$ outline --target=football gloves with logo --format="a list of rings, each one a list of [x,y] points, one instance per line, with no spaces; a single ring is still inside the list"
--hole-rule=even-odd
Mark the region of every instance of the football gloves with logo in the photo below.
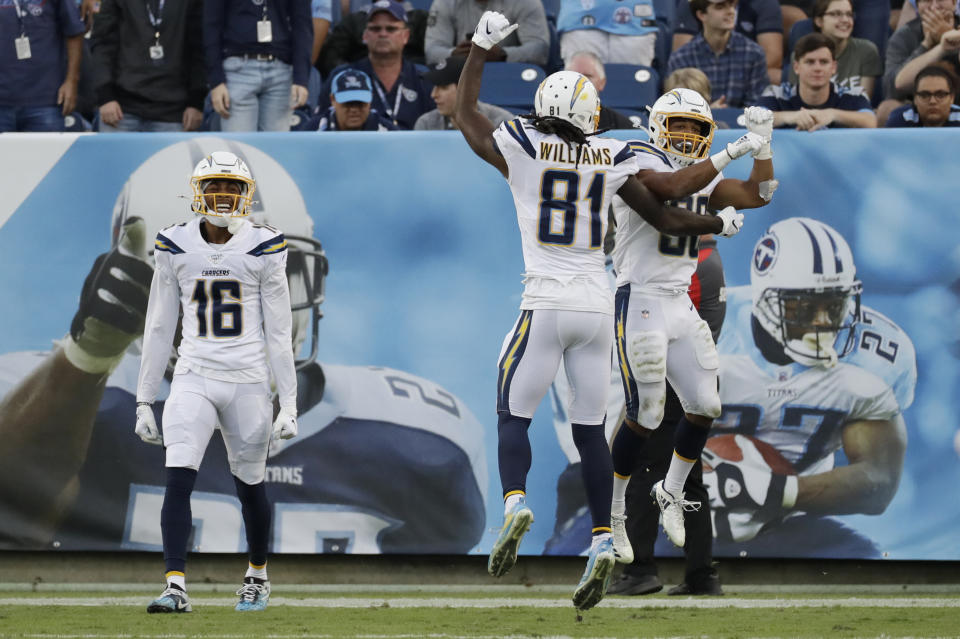
[[[708,490],[711,508],[727,517],[731,524],[738,523],[741,531],[733,536],[747,534],[756,525],[756,529],[747,539],[756,534],[764,523],[781,515],[792,508],[796,501],[798,482],[797,475],[775,474],[751,440],[741,435],[736,435],[735,440],[742,454],[740,462],[721,458],[706,447],[702,454],[702,461],[713,468],[714,472],[704,474],[704,482]]]
[[[749,153],[753,153],[760,149],[764,142],[763,138],[756,134],[748,132],[736,140],[727,144],[724,151],[719,152],[711,156],[711,160],[718,172],[723,170],[731,161],[739,158]]]
[[[146,242],[146,227],[142,218],[132,217],[124,223],[116,246],[108,252],[97,257],[81,291],[79,307],[71,323],[70,334],[63,342],[64,353],[72,364],[85,372],[97,374],[111,372],[119,362],[130,343],[142,335],[153,269],[147,261]]]
[[[156,422],[152,407],[149,403],[138,403],[136,410],[136,419],[135,432],[145,443],[157,445],[162,445],[162,438],[158,428]]]
[[[745,123],[748,131],[761,137],[764,141],[763,145],[752,153],[752,158],[760,160],[768,160],[773,158],[771,143],[773,127],[774,115],[772,111],[766,108],[757,106],[753,106],[745,108],[744,115]]]
[[[508,36],[520,26],[516,24],[510,24],[509,20],[501,13],[494,11],[485,11],[481,17],[475,29],[475,32],[472,38],[472,42],[485,50],[489,50]]]
[[[298,432],[297,417],[296,410],[288,408],[281,407],[279,412],[273,424],[273,428],[272,439],[275,441],[281,439],[290,439],[296,436]]]
[[[720,233],[724,237],[731,237],[737,234],[742,227],[744,215],[731,206],[728,206],[717,212],[717,216],[723,221],[724,226]]]

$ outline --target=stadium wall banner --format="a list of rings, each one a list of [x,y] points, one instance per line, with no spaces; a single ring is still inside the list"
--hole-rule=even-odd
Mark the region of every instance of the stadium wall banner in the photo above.
[[[0,135],[0,294],[5,302],[0,322],[0,549],[161,550],[159,516],[164,490],[163,448],[142,443],[133,431],[139,340],[128,329],[145,307],[145,292],[128,273],[130,257],[152,267],[151,248],[158,229],[191,219],[189,175],[197,161],[215,149],[228,149],[245,158],[257,181],[253,219],[277,227],[287,235],[299,369],[300,436],[272,447],[265,475],[274,510],[272,552],[487,554],[502,520],[497,454],[495,398],[498,354],[518,314],[523,266],[512,196],[501,175],[473,155],[459,134],[448,132],[386,134],[114,135]],[[716,556],[751,556],[959,560],[960,504],[949,496],[960,481],[960,209],[953,194],[960,131],[839,130],[815,133],[775,131],[774,162],[779,188],[770,206],[749,212],[739,236],[718,241],[727,279],[727,313],[719,346],[723,411],[709,448]],[[587,549],[589,529],[583,497],[559,480],[573,462],[553,392],[545,398],[529,429],[534,457],[526,492],[536,520],[520,552],[577,554]],[[816,269],[836,272],[841,294],[824,306],[823,288],[773,306],[774,334],[792,317],[832,312],[842,326],[833,343],[806,334],[786,337],[837,355],[823,366],[768,361],[758,346],[760,289],[787,280],[801,283]],[[246,546],[240,510],[218,433],[208,447],[192,500],[194,552],[243,552]],[[86,331],[92,355],[119,359],[109,376],[83,373],[62,354],[64,337]],[[799,475],[797,507],[777,503],[789,475]],[[805,486],[826,480],[820,506],[804,512]],[[725,176],[746,179],[750,160],[730,164]],[[794,269],[782,269],[792,250],[810,257]],[[803,218],[788,233],[767,230],[787,218]],[[737,132],[719,131],[714,145],[731,141]],[[306,237],[320,241],[330,271],[316,248]],[[658,542],[658,555],[678,553]]]

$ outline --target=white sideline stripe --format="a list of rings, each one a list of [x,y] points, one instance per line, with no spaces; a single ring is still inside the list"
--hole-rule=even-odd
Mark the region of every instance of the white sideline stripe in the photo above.
[[[272,593],[329,593],[336,594],[359,593],[451,593],[554,594],[562,596],[572,592],[572,585],[566,584],[509,585],[504,584],[276,584],[272,585]],[[939,594],[960,593],[960,583],[954,584],[818,584],[722,585],[727,594],[742,595],[762,594],[773,595],[797,594],[802,595],[818,595],[835,594],[851,596],[866,595],[896,595]],[[77,592],[81,593],[98,592],[155,592],[159,586],[155,583],[21,582],[0,582],[0,592]],[[190,592],[234,592],[237,584],[232,583],[190,583]],[[643,599],[658,599],[666,595],[651,595]]]
[[[530,639],[530,635],[486,635],[424,634],[358,634],[354,635],[306,634],[297,633],[285,635],[279,634],[204,634],[203,639],[328,639],[348,637],[355,639]],[[152,639],[196,639],[197,635],[179,634],[132,635],[128,634],[91,634],[25,634],[20,636],[35,639],[131,639],[145,637]],[[536,635],[542,639],[574,639],[574,637],[565,635]],[[577,635],[577,639],[617,639],[614,637],[594,637]],[[685,635],[674,637],[652,637],[648,639],[686,639]]]
[[[666,599],[642,599],[606,598],[600,605],[607,608],[630,609],[683,608],[713,609],[730,608],[750,609],[843,607],[854,608],[960,608],[960,598],[897,598],[881,599],[854,597],[838,598],[759,599],[719,598],[705,599],[686,597]],[[271,597],[270,604],[276,606],[329,608],[511,608],[527,607],[544,608],[573,608],[570,599],[524,598],[377,598],[355,597],[305,598]],[[148,602],[142,597],[8,597],[0,599],[0,606],[143,606]],[[225,598],[191,598],[191,603],[197,605],[233,607],[236,601]]]

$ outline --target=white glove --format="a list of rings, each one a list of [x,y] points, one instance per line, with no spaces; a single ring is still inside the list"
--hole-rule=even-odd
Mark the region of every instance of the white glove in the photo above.
[[[136,420],[135,433],[146,443],[157,445],[162,445],[163,441],[155,420],[153,410],[151,405],[146,403],[138,403],[136,410]]]
[[[274,422],[273,427],[272,439],[275,441],[281,439],[289,439],[294,437],[298,434],[297,416],[295,410],[281,407],[281,408]]]
[[[481,17],[475,29],[475,32],[472,38],[472,42],[483,49],[488,50],[500,42],[518,28],[518,24],[510,24],[509,20],[501,13],[494,11],[485,11]]]
[[[736,140],[727,144],[724,151],[715,154],[710,158],[718,172],[723,170],[730,161],[740,158],[749,153],[754,153],[762,147],[764,141],[762,137],[752,132],[748,132]]]
[[[764,145],[759,149],[752,153],[753,159],[765,160],[772,159],[772,150],[771,146],[774,115],[772,111],[766,108],[757,106],[754,106],[745,108],[744,115],[744,119],[749,132],[759,135],[764,141]]]
[[[742,225],[744,216],[731,206],[728,206],[718,212],[717,216],[723,221],[724,225],[720,233],[724,237],[731,237],[735,235],[739,232]]]

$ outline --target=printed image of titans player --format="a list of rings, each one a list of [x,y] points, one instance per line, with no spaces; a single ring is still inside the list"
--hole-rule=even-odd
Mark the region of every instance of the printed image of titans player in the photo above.
[[[853,256],[845,239],[835,229],[817,220],[797,217],[773,224],[756,244],[752,258],[750,286],[727,289],[727,316],[719,344],[722,415],[714,427],[717,436],[735,434],[738,454],[729,454],[709,440],[702,460],[714,470],[704,474],[713,511],[716,555],[875,558],[883,556],[868,536],[832,516],[883,513],[897,492],[908,438],[902,413],[912,404],[917,376],[916,359],[911,339],[891,320],[862,302]]]
[[[271,444],[266,469],[267,490],[274,510],[270,553],[468,553],[484,532],[487,473],[481,426],[463,402],[434,382],[401,371],[376,367],[333,365],[316,361],[318,329],[328,265],[299,188],[284,168],[267,154],[246,144],[214,138],[199,138],[170,145],[149,158],[131,174],[116,202],[112,220],[112,250],[96,258],[79,296],[79,308],[65,338],[50,351],[0,354],[0,464],[6,470],[0,482],[0,549],[161,550],[160,515],[164,492],[164,449],[141,442],[134,433],[135,397],[147,293],[153,273],[153,258],[147,251],[159,229],[189,220],[188,206],[177,195],[189,191],[188,169],[216,149],[227,149],[243,159],[257,178],[257,198],[250,219],[278,227],[288,241],[287,274],[291,298],[297,374],[298,436]],[[189,547],[192,551],[237,553],[246,551],[242,513],[220,435],[215,435],[207,449],[191,500],[193,532]],[[169,371],[154,405],[159,415],[169,389]],[[66,352],[92,369],[102,364],[101,373],[85,372]]]

